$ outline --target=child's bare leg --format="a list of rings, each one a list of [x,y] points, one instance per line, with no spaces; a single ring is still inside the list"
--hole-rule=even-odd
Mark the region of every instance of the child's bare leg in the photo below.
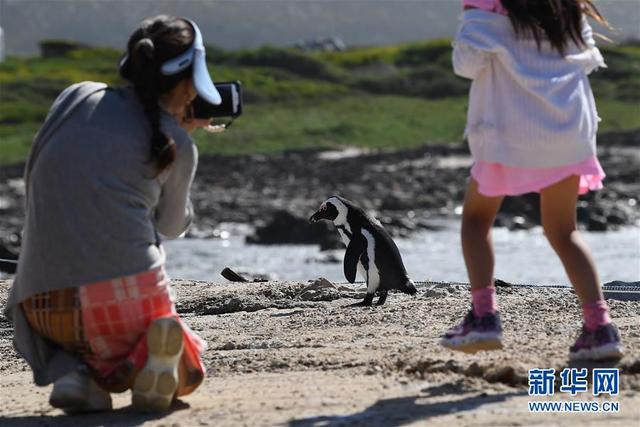
[[[542,223],[547,239],[561,260],[575,291],[583,305],[603,300],[603,296],[595,266],[590,254],[577,229],[576,218],[576,208],[579,180],[579,176],[572,176],[562,181],[542,190],[540,201]]]
[[[493,285],[494,259],[494,254],[491,231],[496,215],[504,197],[490,197],[484,196],[478,192],[478,183],[471,177],[467,190],[464,203],[462,219],[461,236],[464,259],[472,289],[481,289]]]
[[[617,331],[611,323],[606,302],[603,296],[595,266],[588,249],[580,237],[576,225],[576,206],[579,180],[579,176],[572,176],[541,191],[541,213],[544,230],[549,241],[561,260],[582,305],[584,326],[574,345],[570,347],[569,358],[575,360],[584,359],[597,360],[622,358],[624,351]]]

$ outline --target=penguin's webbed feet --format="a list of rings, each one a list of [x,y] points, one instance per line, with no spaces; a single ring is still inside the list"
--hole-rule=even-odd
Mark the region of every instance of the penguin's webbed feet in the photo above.
[[[364,299],[363,301],[356,303],[348,305],[347,307],[369,307],[373,305],[373,294],[367,294]]]
[[[388,292],[388,291],[384,290],[386,291],[382,291],[378,294],[380,295],[376,305],[381,306],[385,304],[387,298]]]

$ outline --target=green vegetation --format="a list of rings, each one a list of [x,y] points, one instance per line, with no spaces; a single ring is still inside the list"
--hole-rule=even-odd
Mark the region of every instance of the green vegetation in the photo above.
[[[451,40],[435,40],[421,43],[353,49],[345,52],[325,53],[306,53],[298,50],[268,47],[251,50],[229,51],[210,46],[208,57],[213,75],[216,81],[241,80],[245,88],[245,113],[228,132],[217,136],[196,131],[195,136],[203,153],[267,153],[290,149],[348,146],[397,148],[414,146],[431,142],[445,143],[461,141],[464,126],[469,82],[453,75],[450,64]],[[120,53],[112,49],[98,48],[71,48],[60,41],[51,44],[62,51],[43,58],[10,58],[0,64],[0,165],[25,159],[32,139],[57,94],[69,84],[90,79],[120,85],[116,70]],[[592,80],[604,131],[640,129],[640,44],[627,44],[602,49],[609,67],[594,74]]]

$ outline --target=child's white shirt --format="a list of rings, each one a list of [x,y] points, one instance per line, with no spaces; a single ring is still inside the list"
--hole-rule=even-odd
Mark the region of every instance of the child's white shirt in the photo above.
[[[539,49],[533,37],[518,38],[507,16],[476,9],[464,11],[454,43],[453,66],[456,74],[473,80],[470,92],[466,132],[473,157],[476,161],[496,162],[514,167],[531,168],[557,167],[577,163],[596,154],[595,142],[599,119],[587,75],[596,68],[606,66],[593,38],[591,27],[584,18],[582,35],[588,47],[578,47],[571,41],[563,58],[547,41],[542,41]]]

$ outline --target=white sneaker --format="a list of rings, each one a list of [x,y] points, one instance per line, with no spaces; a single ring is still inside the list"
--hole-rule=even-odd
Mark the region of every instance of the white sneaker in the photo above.
[[[178,386],[178,367],[183,350],[183,332],[180,323],[174,317],[165,317],[154,320],[149,327],[147,335],[148,358],[145,366],[137,375],[132,390],[132,404],[135,409],[146,412],[159,412],[169,410]]]
[[[100,388],[88,373],[77,370],[60,378],[54,382],[53,390],[50,395],[49,402],[52,406],[63,410],[68,413],[102,411],[107,411],[112,410],[112,402],[110,393]]]

